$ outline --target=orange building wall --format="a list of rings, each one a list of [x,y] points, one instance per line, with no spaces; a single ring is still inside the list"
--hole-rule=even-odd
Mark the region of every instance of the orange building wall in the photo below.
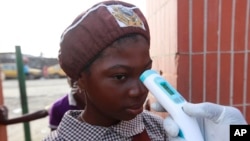
[[[151,54],[153,62],[153,64],[152,68],[158,71],[162,71],[162,76],[168,80],[175,88],[176,86],[177,78],[177,69],[175,64],[175,60],[177,49],[177,4],[176,0],[156,0],[158,1],[151,0],[147,0],[146,9],[146,15],[150,29],[151,39]],[[149,93],[149,98],[151,103],[155,101],[154,97],[150,94]],[[160,113],[156,113],[164,117],[167,114]]]
[[[199,102],[208,101],[228,105],[237,106],[242,112],[249,123],[250,121],[250,46],[250,0],[162,0],[154,1],[152,0],[147,0],[147,16],[151,30],[151,35],[152,39],[151,46],[154,63],[153,69],[163,70],[164,77],[169,80],[185,98],[192,102]]]
[[[176,8],[177,4],[176,0],[159,0],[155,1],[151,0],[147,0],[147,17],[150,28],[151,34],[151,55],[154,62],[153,65],[153,69],[160,71],[160,70],[164,73],[162,74],[175,88],[176,86],[176,71],[175,60],[177,49],[177,10]]]

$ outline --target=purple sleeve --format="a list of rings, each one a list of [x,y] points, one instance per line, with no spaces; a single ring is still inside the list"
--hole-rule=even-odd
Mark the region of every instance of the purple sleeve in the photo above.
[[[64,114],[69,108],[68,98],[69,97],[65,96],[55,102],[52,106],[49,113],[49,124],[50,128],[54,129],[57,128],[57,127],[59,124]]]
[[[61,121],[65,113],[69,110],[79,110],[80,108],[76,106],[69,105],[68,96],[68,94],[64,96],[56,101],[52,106],[49,112],[49,127],[52,129],[56,129],[59,124]]]

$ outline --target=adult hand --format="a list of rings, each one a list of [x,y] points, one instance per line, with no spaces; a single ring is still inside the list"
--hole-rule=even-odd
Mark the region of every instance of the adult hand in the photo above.
[[[229,106],[225,106],[207,102],[203,103],[200,103],[196,104],[188,103],[183,106],[183,108],[184,112],[193,117],[197,118],[197,120],[204,138],[204,141],[229,141],[229,129],[231,124],[247,124],[247,123],[242,114],[237,108]],[[164,121],[164,127],[169,135],[171,139],[171,141],[183,141],[182,139],[177,137],[179,130],[178,126],[169,115]],[[159,103],[155,103],[150,107],[154,110],[159,112],[165,111]]]

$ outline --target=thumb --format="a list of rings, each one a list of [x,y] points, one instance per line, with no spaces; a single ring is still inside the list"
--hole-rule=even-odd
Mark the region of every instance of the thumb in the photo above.
[[[175,122],[171,117],[172,116],[168,116],[164,119],[163,124],[164,128],[169,136],[173,137],[177,137],[179,132],[179,128],[177,124]]]
[[[166,131],[169,137],[169,141],[185,141],[184,139],[179,137],[178,134],[179,134],[179,130],[180,130],[178,126],[171,117],[172,116],[167,116],[164,120],[163,124],[164,128]]]

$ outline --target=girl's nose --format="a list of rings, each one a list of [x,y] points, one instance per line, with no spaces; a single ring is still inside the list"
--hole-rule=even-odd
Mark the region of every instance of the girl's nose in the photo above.
[[[134,84],[133,83],[129,92],[129,95],[132,97],[136,97],[147,94],[148,92],[148,90],[140,80],[138,79]]]

